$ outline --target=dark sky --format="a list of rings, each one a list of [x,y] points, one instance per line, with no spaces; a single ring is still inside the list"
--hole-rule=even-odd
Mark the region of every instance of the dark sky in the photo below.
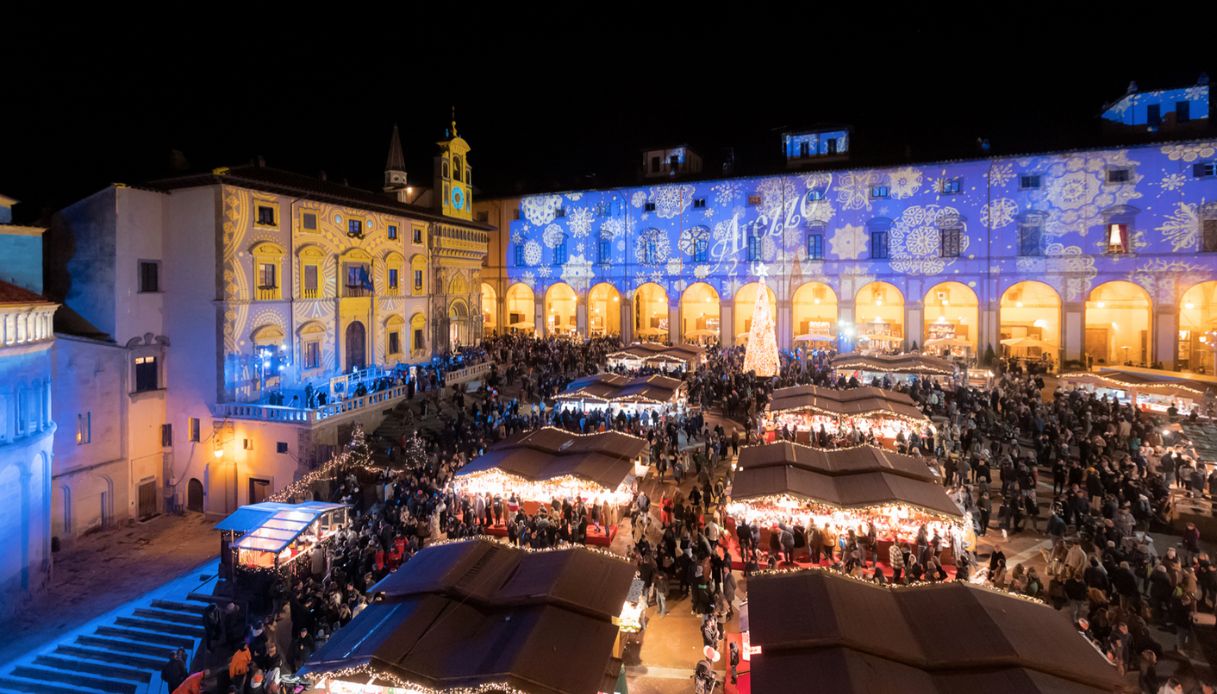
[[[471,142],[475,186],[488,193],[619,181],[631,172],[640,146],[689,141],[715,161],[724,146],[734,147],[741,170],[761,168],[776,149],[777,127],[831,122],[853,124],[855,152],[878,159],[930,159],[974,153],[976,137],[989,137],[995,153],[1084,145],[1102,105],[1122,94],[1130,78],[1145,84],[1186,85],[1213,67],[1201,41],[1178,40],[1190,18],[1162,18],[1162,28],[1140,14],[1110,13],[1084,24],[1063,23],[1048,14],[964,22],[932,12],[894,17],[879,8],[854,20],[821,7],[818,16],[791,17],[786,9],[739,5],[729,11],[706,4],[662,18],[652,4],[603,6],[583,17],[570,4],[548,9],[512,4],[512,15],[459,21],[451,4],[433,14],[370,11],[360,16],[325,16],[307,4],[286,5],[274,13],[257,2],[231,6],[191,4],[180,18],[163,3],[127,18],[104,15],[30,15],[5,27],[0,43],[0,131],[6,135],[0,165],[0,192],[20,199],[18,221],[30,221],[115,181],[135,183],[173,174],[176,149],[191,171],[246,162],[262,154],[270,166],[316,173],[364,187],[379,187],[391,126],[400,123],[412,180],[426,186],[432,177],[430,159],[455,104],[460,132]]]

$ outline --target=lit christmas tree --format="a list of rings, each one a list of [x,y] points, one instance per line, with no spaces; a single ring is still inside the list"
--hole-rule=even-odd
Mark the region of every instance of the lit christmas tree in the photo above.
[[[779,362],[774,320],[770,307],[766,282],[767,269],[762,263],[756,270],[759,280],[759,286],[750,329],[748,342],[745,352],[743,368],[745,372],[752,371],[759,377],[773,377],[777,375]]]

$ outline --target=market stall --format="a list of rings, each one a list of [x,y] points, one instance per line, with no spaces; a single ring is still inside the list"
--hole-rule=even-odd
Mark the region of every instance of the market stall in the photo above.
[[[407,692],[519,693],[528,692],[615,692],[621,671],[619,626],[635,572],[634,564],[606,552],[579,548],[526,550],[483,538],[426,546],[401,568],[371,588],[372,602],[311,655],[298,673],[312,684],[310,691],[332,694],[387,694]]]
[[[1097,372],[1078,372],[1061,374],[1058,381],[1065,390],[1079,389],[1115,399],[1123,403],[1133,403],[1141,410],[1165,414],[1172,405],[1179,413],[1186,414],[1198,407],[1202,413],[1206,394],[1212,386],[1206,383],[1181,379],[1176,379],[1137,372],[1105,369]]]
[[[237,570],[281,570],[305,555],[315,546],[331,538],[348,523],[348,508],[342,504],[312,501],[296,504],[265,502],[243,507],[216,526],[224,533],[239,525],[249,525],[229,546],[233,554],[233,563]],[[255,521],[250,526],[246,521]]]
[[[915,353],[909,353],[897,355],[868,355],[856,353],[848,353],[833,358],[830,362],[834,377],[855,378],[861,383],[866,384],[874,380],[888,378],[895,384],[911,382],[915,380],[928,380],[949,383],[955,382],[959,377],[960,369],[954,362],[941,358]]]
[[[453,482],[454,491],[461,494],[496,497],[506,500],[514,495],[526,513],[535,514],[555,499],[600,506],[605,523],[603,529],[588,527],[588,543],[608,545],[614,535],[621,508],[632,501],[637,479],[644,476],[649,468],[649,446],[646,440],[615,431],[583,435],[552,427],[547,427],[511,438],[494,446],[458,471]],[[505,524],[496,524],[487,529],[491,534],[506,535]]]
[[[668,346],[663,344],[642,342],[630,345],[620,350],[607,355],[607,365],[612,369],[623,368],[630,371],[637,371],[644,368],[653,368],[667,373],[694,371],[703,359],[704,349],[698,345],[686,344]]]
[[[851,530],[864,537],[872,524],[881,543],[880,556],[886,558],[886,547],[893,542],[914,542],[923,525],[931,538],[937,534],[945,548],[971,548],[974,540],[971,520],[950,497],[924,459],[902,455],[868,445],[839,449],[817,449],[789,442],[776,443],[742,448],[727,507],[729,517],[761,525],[763,535],[780,523],[805,527],[830,528],[842,536]],[[769,546],[763,537],[761,546]]]
[[[684,381],[664,376],[629,377],[617,374],[602,373],[572,381],[563,392],[555,396],[556,406],[560,409],[571,409],[581,412],[598,412],[607,411],[611,416],[621,411],[631,415],[658,413],[663,414],[674,414],[682,411],[686,402]]]
[[[904,694],[961,694],[980,691],[989,694],[1028,694],[1054,692],[1088,694],[1133,691],[1097,647],[1049,605],[1022,596],[959,582],[905,586],[883,586],[826,569],[760,574],[748,579],[750,673],[752,690],[769,694],[807,693],[807,682],[814,682],[816,691],[850,694],[897,692]]]
[[[907,394],[871,387],[863,387],[841,390],[810,385],[803,385],[776,389],[761,419],[762,432],[767,441],[775,440],[778,431],[788,427],[800,443],[810,444],[822,428],[830,438],[844,436],[854,429],[863,434],[871,433],[884,444],[894,447],[897,438],[901,433],[906,440],[914,431],[921,437],[934,432],[932,424]]]

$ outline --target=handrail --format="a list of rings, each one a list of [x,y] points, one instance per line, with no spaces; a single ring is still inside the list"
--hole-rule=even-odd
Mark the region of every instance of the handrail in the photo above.
[[[212,406],[213,417],[248,419],[294,424],[313,425],[325,420],[366,411],[378,407],[384,406],[405,397],[408,392],[408,386],[397,385],[387,389],[371,392],[364,395],[331,402],[315,408],[305,408],[254,403],[218,403]]]

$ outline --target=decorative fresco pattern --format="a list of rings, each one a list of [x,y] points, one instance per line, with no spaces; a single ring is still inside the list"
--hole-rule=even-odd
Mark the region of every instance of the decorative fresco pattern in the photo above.
[[[1217,160],[1217,141],[1198,141],[933,164],[651,185],[528,196],[521,200],[519,220],[512,222],[506,251],[509,283],[523,282],[541,294],[556,282],[566,282],[581,293],[600,282],[609,282],[627,296],[647,281],[661,285],[675,304],[684,288],[700,280],[711,284],[725,301],[755,277],[757,261],[766,263],[782,295],[789,297],[800,283],[813,279],[827,283],[847,301],[866,282],[877,279],[891,282],[903,291],[909,277],[959,281],[974,287],[995,276],[998,291],[1031,276],[1052,285],[1065,301],[1082,301],[1098,283],[1124,278],[1145,287],[1157,301],[1172,302],[1194,280],[1217,278],[1217,254],[1201,254],[1203,220],[1217,217],[1217,178],[1197,175],[1196,164]],[[1128,223],[1131,254],[1107,254],[1107,230],[1110,223]],[[941,230],[959,228],[958,255],[943,253]],[[873,231],[887,232],[888,258],[872,256]],[[822,234],[823,259],[808,258],[808,234]],[[1026,226],[1040,229],[1033,253],[1019,243]],[[700,252],[693,238],[706,230],[709,245]]]

